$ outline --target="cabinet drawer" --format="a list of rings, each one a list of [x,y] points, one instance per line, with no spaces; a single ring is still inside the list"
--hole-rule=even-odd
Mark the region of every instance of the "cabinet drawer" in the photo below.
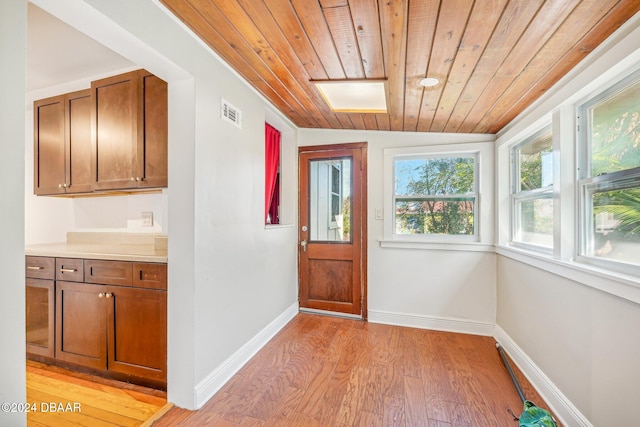
[[[46,257],[26,256],[26,278],[46,279],[53,280],[55,276],[55,258]]]
[[[85,282],[90,283],[115,285],[124,286],[132,286],[132,263],[123,261],[86,260],[84,260]]]
[[[77,282],[82,282],[84,279],[83,259],[65,258],[56,258],[56,280],[68,281]]]
[[[167,264],[143,263],[133,263],[133,286],[135,287],[164,290],[167,290]]]

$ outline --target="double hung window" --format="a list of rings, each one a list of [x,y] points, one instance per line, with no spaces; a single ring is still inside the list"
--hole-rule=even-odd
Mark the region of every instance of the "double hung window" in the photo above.
[[[582,105],[578,111],[580,152],[580,164],[578,180],[580,206],[579,255],[588,262],[624,270],[635,269],[640,266],[640,72],[614,86]]]
[[[553,150],[551,128],[547,127],[530,138],[515,146],[512,150],[512,198],[512,242],[517,245],[529,246],[533,249],[544,250],[549,250],[553,248]]]
[[[448,153],[445,154],[398,156],[393,157],[394,190],[393,195],[393,235],[452,236],[460,236],[474,241],[477,237],[478,197],[478,180],[477,175],[478,153]]]

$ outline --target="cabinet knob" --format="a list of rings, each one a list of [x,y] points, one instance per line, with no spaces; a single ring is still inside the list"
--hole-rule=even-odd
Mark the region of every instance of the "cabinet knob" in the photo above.
[[[108,300],[110,298],[114,295],[111,293],[106,293],[105,296]]]
[[[98,294],[99,299],[100,298],[102,298],[106,295],[105,294],[101,292],[101,293]]]

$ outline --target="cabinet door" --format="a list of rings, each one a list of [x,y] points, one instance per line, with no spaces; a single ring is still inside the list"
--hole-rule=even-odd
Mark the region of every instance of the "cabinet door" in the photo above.
[[[64,95],[46,99],[34,101],[34,193],[38,195],[48,195],[64,193],[65,173],[65,108]]]
[[[107,369],[107,347],[107,307],[105,286],[80,283],[65,282],[59,281],[56,285],[56,358],[60,360],[97,369]]]
[[[167,311],[167,300],[166,291],[157,290],[108,286],[106,291],[109,297],[108,356],[108,367],[110,371],[142,377],[161,382],[166,382]]]
[[[139,175],[141,179],[138,183],[139,187],[167,187],[168,183],[168,110],[167,83],[142,69],[140,75],[141,82],[143,115],[142,130],[139,134],[138,158],[142,160],[140,164],[141,170]]]
[[[87,193],[93,190],[92,170],[91,129],[91,121],[93,106],[92,90],[88,89],[65,95],[66,141],[66,151],[68,155],[65,172],[66,180],[66,193]]]
[[[92,172],[95,189],[118,189],[133,188],[137,186],[135,179],[137,172],[138,152],[137,148],[138,142],[137,128],[138,118],[137,98],[138,92],[138,81],[136,72],[132,72],[92,82],[92,88],[95,106],[92,113],[93,129],[93,165]]]
[[[54,324],[54,302],[55,294],[53,280],[47,280],[26,278],[26,347],[27,353],[54,358],[55,350],[54,339],[55,335]]]

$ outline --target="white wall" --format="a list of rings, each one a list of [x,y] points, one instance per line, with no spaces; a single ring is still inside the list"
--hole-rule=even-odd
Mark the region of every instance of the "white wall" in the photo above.
[[[537,383],[550,392],[545,396],[569,425],[630,426],[639,424],[636,400],[638,395],[640,343],[638,328],[640,324],[640,278],[592,268],[574,261],[576,240],[575,173],[575,107],[611,83],[640,68],[640,15],[636,15],[547,94],[508,126],[497,139],[499,163],[497,171],[499,237],[497,271],[497,325],[525,355],[526,365],[537,367],[547,379]],[[509,210],[509,178],[508,155],[509,147],[553,119],[554,145],[558,150],[554,191],[556,195],[556,230],[561,232],[560,238],[555,238],[554,256],[533,255],[509,246],[508,238]]]
[[[0,1],[0,77],[0,150],[0,180],[5,184],[0,205],[0,341],[2,348],[0,352],[0,402],[26,402],[25,355],[25,319],[24,242],[24,183],[20,177],[24,176],[24,145],[20,143],[24,138],[23,116],[26,54],[26,3],[22,0]],[[26,424],[26,414],[18,412],[12,413],[0,411],[0,425],[22,426]]]
[[[480,248],[461,245],[435,244],[419,249],[415,247],[381,247],[380,242],[384,238],[383,221],[375,218],[375,209],[382,209],[392,201],[384,199],[384,148],[448,145],[454,150],[455,144],[466,143],[491,146],[493,135],[470,135],[334,130],[300,129],[300,145],[315,145],[357,142],[368,142],[368,304],[370,321],[464,332],[491,334],[495,319],[496,299],[495,255],[491,246],[493,242],[493,224],[491,220],[485,222],[482,231],[484,246]],[[482,195],[488,211],[483,213],[485,218],[491,218],[493,207],[493,162],[491,149],[487,157],[481,160],[486,163],[482,179],[485,190]]]
[[[500,255],[498,259],[498,311],[497,322],[501,327],[569,400],[594,426],[632,426],[638,424],[637,401],[640,372],[637,359],[640,354],[640,338],[637,330],[640,323],[640,308],[637,304],[588,287],[583,284]]]
[[[183,407],[194,408],[208,398],[215,389],[215,378],[229,373],[228,362],[270,324],[297,303],[295,203],[291,203],[297,189],[297,176],[293,171],[297,140],[294,128],[212,54],[207,48],[188,33],[154,1],[101,0],[48,2],[36,0],[36,4],[130,60],[169,82],[169,187],[167,191],[167,226],[169,230],[169,331],[168,378],[169,400]],[[284,184],[283,193],[288,210],[283,216],[290,224],[268,228],[264,226],[264,127],[266,118],[283,132],[283,160],[289,167],[282,174],[291,178]],[[220,119],[220,100],[221,96],[243,111],[243,126],[240,130]],[[115,203],[106,209],[119,209]]]

